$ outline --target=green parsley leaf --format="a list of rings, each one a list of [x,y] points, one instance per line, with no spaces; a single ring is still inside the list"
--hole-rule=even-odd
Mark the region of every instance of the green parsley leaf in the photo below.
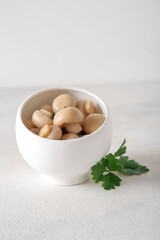
[[[123,143],[121,145],[117,151],[116,151],[114,155],[115,157],[123,155],[125,152],[126,154],[126,146],[124,146],[126,142],[126,139],[124,139]]]
[[[109,153],[106,157],[106,164],[107,168],[111,171],[121,171],[121,166],[119,165],[118,164],[117,160],[113,154]]]
[[[93,178],[92,178],[95,182],[96,183],[100,182],[102,179],[103,174],[106,170],[99,161],[96,165],[92,166],[91,170],[91,172],[92,170],[91,175],[93,175]]]
[[[108,173],[108,174],[103,176],[103,183],[102,185],[105,190],[115,189],[114,188],[116,187],[114,186],[119,186],[121,181],[121,179],[119,177],[112,173]]]
[[[132,160],[128,160],[128,157],[126,156],[120,156],[119,160],[118,158],[118,163],[121,167],[122,171],[122,173],[129,175],[141,175],[139,174],[147,172],[150,170],[145,166],[143,166],[137,163],[136,161]]]
[[[119,165],[117,160],[114,155],[110,153],[106,157],[102,158],[100,162],[99,162],[91,168],[91,175],[93,175],[92,179],[97,183],[101,181],[103,182],[102,186],[103,186],[105,190],[115,189],[115,186],[119,186],[120,184],[121,179],[111,172],[112,171],[121,171],[121,166]],[[107,172],[109,172],[105,175],[103,174]]]
[[[107,165],[107,161],[106,157],[103,157],[100,161],[102,165],[104,168],[105,169]]]
[[[124,156],[122,155],[126,153],[126,146],[124,146],[126,142],[125,138],[119,149],[113,154],[110,153],[102,158],[98,163],[93,166],[92,165],[91,171],[92,179],[97,183],[101,181],[102,183],[102,187],[106,190],[114,189],[115,187],[120,185],[121,179],[113,173],[111,171],[115,171],[123,173],[129,175],[139,175],[142,173],[148,172],[150,170],[145,166],[143,166],[137,163],[136,161],[128,159],[128,156]]]

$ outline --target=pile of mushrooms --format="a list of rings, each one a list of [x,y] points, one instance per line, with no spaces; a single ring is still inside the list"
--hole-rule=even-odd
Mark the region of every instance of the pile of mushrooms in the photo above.
[[[40,110],[33,111],[32,119],[24,122],[25,126],[31,131],[35,134],[39,135],[40,137],[57,140],[65,140],[78,138],[84,136],[93,132],[97,130],[103,123],[105,119],[104,115],[99,113],[95,113],[95,107],[92,101],[85,101],[83,100],[76,102],[75,98],[69,94],[62,94],[53,99],[52,106],[48,104],[42,106]]]

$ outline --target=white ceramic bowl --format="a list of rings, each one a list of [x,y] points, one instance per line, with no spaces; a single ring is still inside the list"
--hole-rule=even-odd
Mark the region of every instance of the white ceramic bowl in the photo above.
[[[111,144],[111,120],[108,108],[100,98],[88,91],[76,88],[53,88],[49,89],[41,90],[33,94],[23,101],[18,110],[16,118],[16,137],[19,150],[26,162],[34,169],[42,174],[47,176],[54,184],[63,185],[71,185],[81,183],[88,179],[91,167],[107,153]],[[40,109],[42,105],[49,103],[50,105],[55,97],[63,93],[68,93],[74,96],[78,100],[92,100],[96,107],[96,112],[101,112],[105,115],[106,119],[101,127],[91,134],[77,139],[67,140],[53,140],[40,137],[34,134],[25,127],[23,121],[31,119],[32,114],[36,109]]]

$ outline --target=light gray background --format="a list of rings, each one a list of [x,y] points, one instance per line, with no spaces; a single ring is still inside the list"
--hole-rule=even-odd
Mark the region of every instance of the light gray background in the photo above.
[[[70,84],[75,85],[81,83],[83,84],[128,81],[145,81],[160,80],[160,0],[134,0],[130,1],[126,0],[83,0],[79,1],[71,0],[61,0],[57,1],[51,0],[29,0],[25,1],[21,0],[0,0],[0,87],[33,86],[46,86]]]

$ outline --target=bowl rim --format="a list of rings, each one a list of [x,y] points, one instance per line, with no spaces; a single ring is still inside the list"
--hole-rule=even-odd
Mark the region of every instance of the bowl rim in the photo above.
[[[78,141],[83,141],[83,139],[86,139],[92,137],[102,130],[102,129],[108,122],[110,115],[108,107],[103,101],[102,99],[93,93],[87,90],[76,87],[53,87],[49,88],[44,88],[36,91],[31,94],[23,100],[19,107],[17,115],[19,115],[19,117],[25,130],[31,134],[35,137],[42,141],[49,141],[66,143]],[[73,139],[63,140],[59,140],[44,138],[37,135],[30,131],[25,125],[22,119],[22,112],[25,105],[28,102],[34,97],[35,97],[41,94],[50,91],[54,91],[59,90],[64,90],[62,91],[68,90],[78,91],[91,96],[96,100],[98,101],[105,111],[105,120],[101,126],[95,131],[85,136]]]

